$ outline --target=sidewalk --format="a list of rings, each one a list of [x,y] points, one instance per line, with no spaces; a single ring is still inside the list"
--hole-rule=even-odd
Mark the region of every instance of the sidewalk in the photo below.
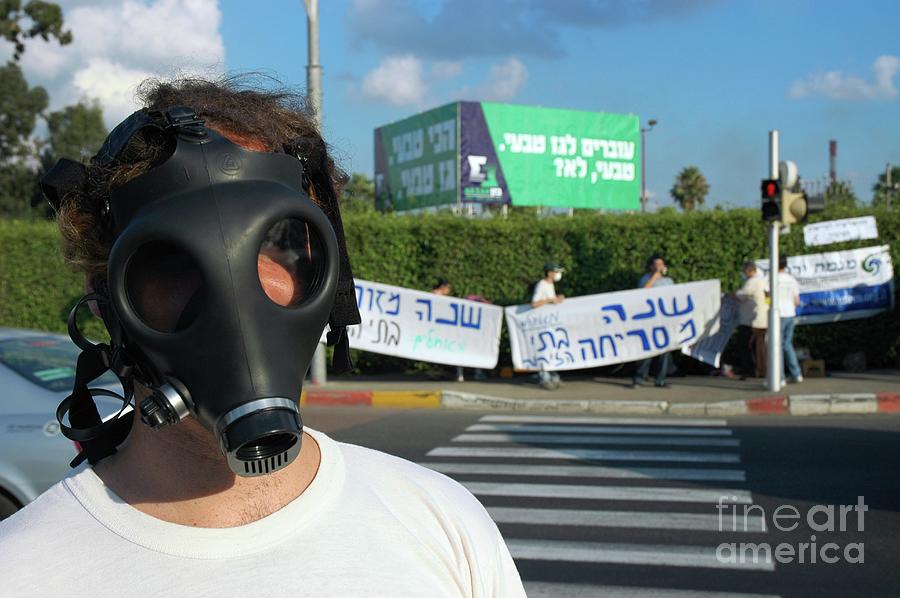
[[[874,370],[857,374],[837,372],[827,377],[807,379],[799,384],[791,384],[775,394],[766,390],[762,379],[741,380],[709,376],[674,377],[669,379],[670,388],[655,388],[652,383],[635,389],[630,388],[630,378],[588,376],[578,372],[562,372],[563,386],[555,391],[543,390],[527,375],[478,381],[429,380],[424,377],[402,375],[330,377],[327,384],[315,387],[307,383],[301,402],[308,405],[361,405],[377,407],[482,409],[652,415],[704,415],[717,416],[755,414],[813,415],[859,413],[900,413],[900,370]]]

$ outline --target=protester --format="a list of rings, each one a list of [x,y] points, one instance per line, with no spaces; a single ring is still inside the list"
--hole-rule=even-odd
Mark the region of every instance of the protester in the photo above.
[[[452,294],[453,288],[451,283],[445,278],[439,277],[436,281],[434,285],[432,286],[431,293],[438,295],[444,296],[448,296]]]
[[[115,128],[89,166],[63,160],[43,179],[45,193],[57,210],[67,261],[85,275],[90,292],[81,303],[97,302],[110,334],[110,345],[92,345],[79,335],[74,317],[69,326],[82,351],[73,395],[63,402],[62,431],[79,442],[82,465],[25,508],[0,524],[0,574],[4,595],[89,596],[425,596],[520,597],[526,595],[508,549],[487,512],[467,490],[449,478],[393,456],[337,442],[300,424],[298,401],[303,377],[327,321],[338,365],[349,366],[344,326],[359,322],[350,263],[345,251],[337,200],[342,177],[312,121],[292,94],[245,88],[233,79],[217,82],[191,80],[147,83],[140,90],[146,107]],[[94,406],[86,384],[108,368],[118,375],[135,410],[102,424]]]
[[[652,365],[655,365],[655,386],[662,388],[670,386],[666,381],[666,376],[669,368],[670,356],[668,352],[663,354],[640,361],[633,376],[631,388],[636,388],[646,381]],[[646,271],[640,279],[637,288],[649,288],[673,285],[673,280],[667,276],[668,270],[664,258],[658,254],[654,254],[646,261]]]
[[[556,262],[549,262],[544,265],[544,277],[534,285],[531,301],[531,307],[536,309],[545,305],[562,303],[566,299],[564,295],[556,293],[555,284],[562,279],[565,269]],[[558,388],[561,384],[561,378],[557,372],[541,369],[538,375],[539,384],[544,388],[550,390]]]
[[[766,287],[764,278],[759,273],[754,262],[746,262],[742,269],[743,284],[733,296],[739,301],[738,312],[738,329],[737,342],[740,353],[741,379],[749,377],[766,377],[766,342],[767,320]]]
[[[803,378],[797,355],[793,343],[793,337],[797,308],[800,304],[799,282],[787,271],[787,256],[782,255],[779,259],[779,268],[777,276],[778,302],[781,336],[783,351],[784,371],[783,376],[788,382],[795,383],[803,382]]]
[[[453,289],[453,287],[449,280],[443,277],[438,277],[434,285],[432,286],[431,293],[443,296],[451,296]],[[461,366],[456,366],[456,382],[465,382],[464,372],[464,368]],[[483,372],[481,372],[482,379],[484,376]]]

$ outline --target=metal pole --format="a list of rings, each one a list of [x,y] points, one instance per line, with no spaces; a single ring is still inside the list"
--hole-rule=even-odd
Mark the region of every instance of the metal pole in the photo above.
[[[885,190],[886,208],[890,209],[891,205],[891,201],[893,193],[892,176],[892,166],[889,162],[886,167],[885,180]]]
[[[646,129],[642,128],[640,129],[641,135],[641,196],[640,198],[641,212],[646,212],[646,168],[645,147]]]
[[[307,89],[307,103],[317,128],[321,135],[323,125],[322,95],[321,80],[321,66],[319,62],[318,0],[304,0],[307,16],[308,42]],[[314,354],[311,366],[311,383],[316,386],[327,383],[326,347],[323,343],[319,343]]]
[[[780,316],[778,308],[778,283],[779,243],[780,221],[774,221],[769,224],[769,278],[770,300],[768,315],[767,372],[767,389],[771,392],[776,392],[781,389],[782,369],[782,353],[780,323]],[[779,178],[779,133],[776,129],[769,132],[769,178],[774,179]]]
[[[319,62],[319,38],[318,15],[318,0],[304,0],[307,14],[308,44],[307,89],[307,100],[309,107],[320,133],[323,125],[321,74],[321,66]]]

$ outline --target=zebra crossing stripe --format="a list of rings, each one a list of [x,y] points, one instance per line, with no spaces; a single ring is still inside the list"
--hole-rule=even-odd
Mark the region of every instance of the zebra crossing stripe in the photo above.
[[[509,483],[495,482],[464,482],[459,482],[472,493],[478,496],[524,497],[535,498],[562,498],[600,500],[621,500],[700,503],[753,504],[750,492],[743,490],[711,488],[695,488],[596,486],[553,484]]]
[[[662,418],[622,417],[587,416],[556,416],[534,415],[485,415],[480,418],[479,422],[504,423],[540,423],[563,424],[588,424],[611,425],[648,425],[681,426],[720,427],[727,425],[726,419],[688,418],[682,419],[674,417]]]
[[[717,514],[705,514],[666,512],[616,511],[500,507],[488,507],[487,511],[496,524],[557,525],[566,525],[584,527],[607,527],[637,529],[712,531],[732,530],[730,517]],[[766,532],[765,519],[759,516],[748,516],[745,521],[743,516],[740,521],[740,532]]]
[[[452,442],[484,443],[489,442],[540,444],[636,445],[655,446],[697,446],[720,447],[739,447],[740,439],[730,438],[697,438],[654,436],[598,435],[507,433],[464,433],[453,438]]]
[[[734,469],[702,468],[657,468],[635,467],[610,467],[583,465],[533,465],[490,463],[453,462],[419,462],[420,465],[445,474],[534,476],[624,479],[643,479],[693,481],[720,481],[743,482],[747,480],[744,470]]]
[[[776,595],[771,595],[670,589],[660,588],[595,585],[543,582],[529,582],[525,581],[524,585],[528,598],[596,598],[600,596],[607,598],[781,598]]]
[[[642,461],[708,463],[740,463],[740,456],[735,453],[704,452],[620,450],[580,449],[556,449],[525,447],[438,447],[428,452],[426,456],[433,457],[515,458],[578,460]]]
[[[507,545],[514,559],[639,565],[775,571],[770,554],[757,559],[749,559],[745,562],[722,559],[718,558],[716,546],[651,545],[519,539],[507,539]]]
[[[732,436],[732,430],[725,428],[698,428],[670,426],[619,426],[548,424],[532,424],[499,423],[495,424],[473,424],[466,428],[466,432],[511,432],[534,433],[573,433],[600,434],[661,435],[721,436]]]

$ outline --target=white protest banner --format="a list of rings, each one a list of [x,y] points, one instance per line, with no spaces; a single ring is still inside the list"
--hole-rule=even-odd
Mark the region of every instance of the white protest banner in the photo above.
[[[894,302],[893,266],[888,245],[857,249],[789,257],[786,270],[796,278],[800,287],[800,302],[797,324],[811,324],[869,317],[892,307]],[[768,276],[768,260],[757,260],[757,266]]]
[[[721,356],[728,342],[738,325],[738,303],[733,297],[723,296],[718,319],[719,323],[718,331],[705,337],[696,343],[682,348],[682,353],[700,361],[718,368],[720,364]]]
[[[716,333],[718,326],[717,316],[720,306],[720,284],[718,280],[705,281],[646,289],[639,289],[570,298],[559,304],[546,305],[535,309],[528,304],[505,307],[514,367],[520,369],[571,370],[633,361],[675,350]]]
[[[878,236],[876,220],[874,216],[859,217],[821,222],[804,226],[803,231],[805,244],[811,246],[822,245],[855,240],[876,239]]]
[[[362,321],[361,325],[348,327],[349,343],[352,348],[405,358],[442,364],[491,369],[497,365],[503,307],[356,279],[356,295]]]

